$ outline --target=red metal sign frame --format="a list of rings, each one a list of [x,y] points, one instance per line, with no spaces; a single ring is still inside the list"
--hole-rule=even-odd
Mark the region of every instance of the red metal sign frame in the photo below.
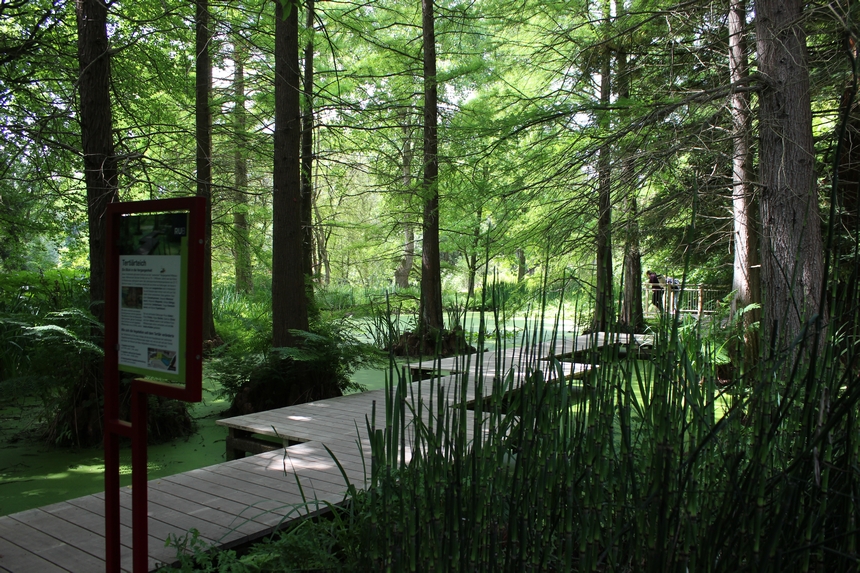
[[[147,395],[151,394],[191,402],[199,402],[202,398],[203,302],[201,298],[205,250],[205,216],[206,200],[202,197],[179,198],[109,204],[106,213],[106,262],[104,391],[105,503],[105,560],[107,573],[121,572],[120,509],[120,476],[119,449],[121,437],[132,439],[132,563],[134,573],[148,572],[147,459]],[[185,386],[135,378],[132,385],[130,421],[122,420],[119,415],[119,266],[119,237],[121,218],[129,215],[171,212],[188,212],[186,290],[185,320],[185,356],[179,357],[185,364]]]

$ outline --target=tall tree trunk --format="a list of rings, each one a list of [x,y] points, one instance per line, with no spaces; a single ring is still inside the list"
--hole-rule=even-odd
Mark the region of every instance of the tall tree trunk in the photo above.
[[[322,274],[322,280],[324,285],[329,285],[331,278],[331,267],[330,260],[327,249],[328,240],[331,234],[330,228],[322,225],[322,218],[315,203],[313,206],[317,223],[314,228],[315,232],[315,243],[317,255],[317,263],[320,269],[315,270],[317,274]]]
[[[517,283],[522,282],[525,276],[527,270],[525,252],[522,248],[516,248],[515,253],[517,264]]]
[[[645,326],[642,295],[642,271],[640,245],[640,232],[638,218],[638,204],[635,189],[631,191],[625,202],[627,219],[625,231],[626,232],[623,265],[623,271],[624,287],[622,295],[621,314],[619,322],[627,332],[640,333],[645,331]]]
[[[236,292],[249,293],[253,290],[253,283],[250,242],[250,228],[248,220],[248,203],[247,190],[248,186],[247,167],[247,116],[245,106],[246,97],[245,90],[244,64],[247,54],[242,37],[236,34],[234,49],[234,167],[235,174],[234,183],[235,190],[234,197],[235,205],[233,213],[233,249]]]
[[[847,124],[842,142],[842,150],[838,162],[838,173],[837,204],[840,208],[839,226],[848,234],[849,245],[853,245],[855,235],[860,229],[860,115],[857,108],[857,96],[854,92],[853,84],[854,80],[853,76],[849,76],[846,80],[846,86],[841,96],[839,108],[841,117],[847,118]],[[860,49],[847,31],[844,40],[845,50],[855,61],[860,57]]]
[[[610,329],[614,321],[614,309],[612,291],[611,196],[611,173],[610,156],[611,152],[609,143],[605,143],[599,148],[598,165],[598,206],[599,210],[596,243],[596,278],[595,311],[592,327],[594,331],[605,332]],[[608,110],[611,92],[611,51],[606,47],[602,56],[600,95],[601,105],[604,115],[600,122],[604,128],[608,128]]]
[[[805,32],[801,21],[803,4],[800,0],[760,0],[756,6],[756,22],[759,71],[765,79],[760,95],[760,199],[762,286],[765,293],[763,309],[763,328],[766,344],[782,349],[799,333],[805,321],[825,310],[822,305],[821,290],[823,252],[814,168],[814,154],[811,123],[811,109]]]
[[[409,284],[409,278],[413,265],[415,244],[413,223],[406,219],[402,224],[404,231],[404,242],[403,255],[395,272],[395,285],[399,288],[407,288]],[[401,157],[402,161],[401,168],[401,180],[404,191],[408,192],[412,184],[412,162],[414,154],[412,143],[412,131],[408,121],[408,116],[404,115],[402,130],[404,139]]]
[[[467,254],[468,279],[467,286],[467,299],[471,299],[474,295],[478,264],[478,253],[480,245],[481,233],[481,224],[483,216],[482,210],[482,206],[478,207],[475,227],[473,233],[471,248],[471,252]]]
[[[107,5],[101,0],[76,0],[76,14],[78,37],[80,116],[81,137],[87,198],[90,263],[90,309],[100,322],[104,320],[106,244],[105,239],[106,227],[104,214],[108,204],[118,199],[117,163],[112,135],[112,116],[110,96],[110,56],[107,32]]]
[[[409,288],[409,278],[414,258],[415,239],[413,225],[408,221],[403,223],[404,241],[403,255],[395,271],[395,284],[397,288]]]
[[[212,309],[212,296],[211,229],[212,225],[211,210],[212,197],[211,154],[212,142],[212,118],[210,102],[211,82],[211,64],[209,52],[210,41],[208,0],[196,0],[196,97],[195,104],[197,149],[196,158],[197,182],[197,195],[206,198],[205,214],[206,218],[204,235],[205,245],[203,280],[203,292],[199,294],[203,300],[203,340],[211,341],[216,339],[216,335]]]
[[[837,300],[846,301],[853,288],[851,277],[855,275],[854,258],[844,256],[853,251],[860,232],[860,115],[858,109],[853,74],[849,74],[840,100],[839,115],[846,122],[843,134],[838,133],[842,126],[837,126],[837,136],[842,138],[837,148],[840,154],[837,160],[837,185],[832,200],[838,208],[838,220],[834,223],[841,231],[835,237],[833,257],[834,265],[840,265],[836,273],[839,278],[838,292],[834,295]],[[847,344],[856,339],[860,325],[856,323],[854,305],[842,304],[835,307],[839,315],[830,318],[840,323],[833,328],[843,333],[843,337]],[[860,50],[849,31],[845,31],[843,39],[845,50],[856,62],[860,56]]]
[[[306,291],[309,303],[314,300],[313,281],[313,241],[314,237],[312,224],[313,210],[313,145],[314,111],[313,103],[314,93],[314,40],[313,36],[315,13],[314,0],[306,0],[306,28],[309,38],[304,50],[303,102],[301,146],[301,206],[303,252],[302,263],[306,284]],[[312,310],[316,305],[309,304]]]
[[[301,124],[298,34],[298,6],[290,0],[277,0],[275,13],[275,112],[273,190],[273,229],[272,297],[273,345],[277,347],[292,346],[295,342],[289,331],[293,329],[308,330],[307,296],[296,296],[306,291],[302,264],[302,241],[300,157]]]
[[[733,312],[760,301],[759,273],[756,226],[756,220],[753,210],[753,194],[750,143],[751,121],[749,93],[737,89],[731,96],[732,126],[733,132],[732,195],[734,230],[734,261],[732,289],[736,293],[732,304]],[[729,58],[731,82],[736,84],[747,79],[748,71],[745,23],[746,13],[744,0],[731,0],[728,22],[729,32]],[[747,311],[744,316],[745,336],[744,362],[752,366],[758,355],[758,334],[751,327],[759,318],[757,311]]]
[[[443,319],[439,238],[438,152],[438,137],[436,57],[433,0],[422,0],[422,13],[424,64],[424,165],[423,191],[424,199],[423,224],[422,266],[420,309],[420,320],[422,329],[426,332],[442,330],[444,326]]]
[[[619,322],[627,332],[640,333],[645,331],[645,326],[642,297],[642,274],[640,243],[640,235],[636,179],[632,172],[630,159],[625,155],[622,161],[622,172],[619,180],[627,187],[627,196],[624,202],[626,216],[624,253],[622,266],[623,288]],[[616,55],[617,61],[616,80],[619,100],[630,100],[630,79],[628,71],[626,49],[621,48]]]

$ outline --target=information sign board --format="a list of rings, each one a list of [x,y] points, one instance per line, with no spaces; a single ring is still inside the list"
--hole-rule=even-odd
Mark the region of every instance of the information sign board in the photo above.
[[[135,573],[148,571],[147,464],[147,414],[148,394],[192,402],[200,401],[202,396],[202,340],[203,302],[201,297],[192,295],[203,291],[207,200],[203,197],[181,198],[109,204],[106,211],[105,371],[104,396],[105,430],[105,562],[107,572],[121,571],[119,450],[120,438],[130,438],[132,443],[132,529],[133,569]],[[120,371],[136,375],[131,384],[130,420],[120,418]]]
[[[188,213],[159,213],[131,215],[120,218],[119,260],[118,361],[120,370],[143,375],[153,375],[175,381],[185,381],[185,345],[187,325],[184,314],[188,279]]]

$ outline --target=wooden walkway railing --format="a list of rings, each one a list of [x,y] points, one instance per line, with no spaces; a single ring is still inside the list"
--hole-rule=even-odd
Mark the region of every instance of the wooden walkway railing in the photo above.
[[[681,314],[693,314],[697,316],[701,316],[717,312],[720,301],[730,293],[730,287],[716,285],[696,284],[687,284],[682,287],[661,283],[662,289],[662,305],[664,310],[674,312],[676,308]],[[646,316],[655,316],[660,312],[652,303],[653,292],[651,283],[643,283],[642,289],[643,293],[643,309]]]

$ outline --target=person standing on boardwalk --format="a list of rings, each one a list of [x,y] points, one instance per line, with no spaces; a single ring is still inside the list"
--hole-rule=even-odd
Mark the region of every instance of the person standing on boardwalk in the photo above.
[[[647,273],[648,277],[648,281],[652,286],[652,303],[661,313],[663,310],[663,287],[659,280],[658,276],[653,270],[648,270]]]

